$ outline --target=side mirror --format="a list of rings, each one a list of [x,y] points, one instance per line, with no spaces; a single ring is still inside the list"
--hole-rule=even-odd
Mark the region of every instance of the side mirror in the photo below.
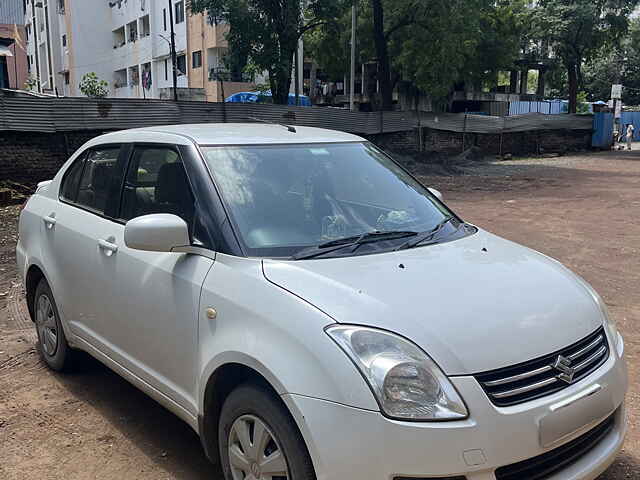
[[[151,214],[132,219],[126,223],[124,233],[124,240],[127,247],[138,250],[160,252],[169,252],[178,247],[182,247],[190,245],[190,241],[188,227],[185,221],[181,218],[172,214]]]
[[[440,191],[430,187],[428,189],[430,193],[434,195],[436,197],[441,201],[443,200],[443,196],[441,192]]]

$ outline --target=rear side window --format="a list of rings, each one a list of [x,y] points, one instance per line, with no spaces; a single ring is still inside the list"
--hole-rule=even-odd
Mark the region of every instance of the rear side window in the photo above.
[[[69,202],[75,202],[79,184],[82,173],[84,162],[84,155],[81,155],[71,166],[64,175],[60,191],[60,198]]]
[[[194,200],[182,161],[177,151],[168,146],[155,146],[151,147],[136,147],[127,172],[120,217],[125,220],[152,213],[170,213],[181,217],[191,226],[194,215]]]
[[[98,148],[90,151],[86,158],[84,168],[80,179],[76,203],[81,206],[85,207],[98,213],[104,213],[110,188],[116,168],[120,147],[109,147],[107,148]]]

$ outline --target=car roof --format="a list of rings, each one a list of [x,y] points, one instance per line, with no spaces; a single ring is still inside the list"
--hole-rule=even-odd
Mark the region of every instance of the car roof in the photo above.
[[[175,136],[192,141],[200,145],[247,145],[270,144],[292,144],[354,142],[367,141],[362,138],[352,134],[331,130],[312,127],[294,126],[296,133],[291,132],[285,125],[256,123],[209,123],[205,124],[190,124],[146,127],[120,131],[111,133],[95,138],[93,144],[98,144],[112,142],[150,142],[156,137],[166,142],[167,136]]]

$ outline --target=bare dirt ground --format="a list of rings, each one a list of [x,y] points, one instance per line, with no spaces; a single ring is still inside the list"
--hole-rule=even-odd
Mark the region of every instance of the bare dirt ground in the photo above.
[[[18,207],[0,207],[0,478],[9,480],[30,478],[75,480],[84,479],[221,479],[219,472],[207,463],[194,432],[185,424],[97,362],[88,360],[82,371],[72,375],[54,375],[44,367],[34,348],[35,333],[28,317],[13,263]],[[599,480],[640,479],[640,335],[640,192],[640,152],[612,152],[552,159],[520,160],[476,165],[455,176],[429,175],[427,170],[415,169],[426,183],[442,191],[448,204],[464,218],[502,236],[524,244],[557,258],[592,283],[604,298],[625,337],[631,385],[628,397],[630,431],[624,449],[616,462]]]

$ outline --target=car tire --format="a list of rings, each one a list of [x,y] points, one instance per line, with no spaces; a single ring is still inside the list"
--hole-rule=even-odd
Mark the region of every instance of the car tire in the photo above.
[[[74,352],[68,344],[61,324],[58,310],[51,290],[46,280],[43,278],[39,283],[36,289],[34,298],[33,310],[35,314],[35,324],[38,338],[37,349],[41,357],[50,369],[56,371],[68,371],[73,368]]]
[[[219,450],[225,480],[236,480],[247,478],[265,479],[312,480],[316,479],[311,459],[302,436],[287,409],[277,397],[266,388],[252,384],[243,384],[235,389],[227,398],[222,407],[218,428]],[[254,446],[256,441],[263,446]],[[282,471],[283,475],[276,475]]]

